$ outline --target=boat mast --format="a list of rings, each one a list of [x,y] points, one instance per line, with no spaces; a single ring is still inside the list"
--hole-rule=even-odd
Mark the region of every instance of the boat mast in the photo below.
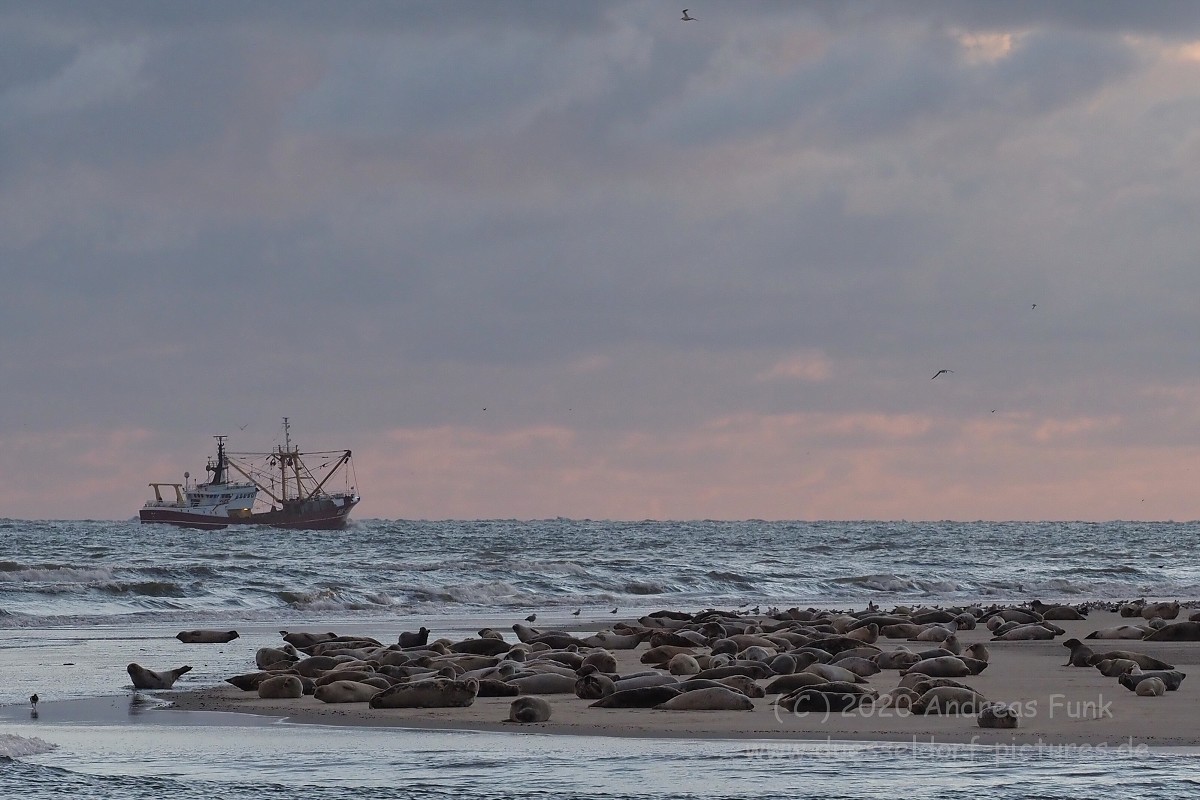
[[[226,483],[227,464],[224,446],[225,435],[216,435],[218,446],[217,456],[215,462],[210,461],[207,467],[207,471],[212,472],[213,476],[210,483],[219,485]]]
[[[283,423],[285,435],[285,444],[279,447],[279,464],[281,472],[281,478],[282,490],[281,494],[282,502],[286,502],[288,498],[288,467],[291,448],[290,443],[290,425],[288,417],[283,417]]]

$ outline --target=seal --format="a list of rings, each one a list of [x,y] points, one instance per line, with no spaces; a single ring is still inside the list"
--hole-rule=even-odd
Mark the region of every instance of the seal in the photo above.
[[[183,643],[226,643],[240,637],[236,630],[225,631],[203,630],[192,630],[190,631],[182,631],[176,634],[176,638]]]
[[[1096,669],[1105,677],[1118,677],[1135,669],[1141,669],[1135,661],[1128,659],[1105,659],[1095,664]]]
[[[260,669],[266,670],[279,667],[277,665],[285,665],[285,668],[300,660],[296,654],[287,650],[270,647],[263,647],[256,651],[255,659],[256,665]]]
[[[917,673],[934,677],[963,677],[967,675],[974,674],[971,669],[961,658],[953,656],[941,656],[922,660],[901,672],[902,677],[913,673]]]
[[[745,676],[730,676],[719,681],[719,683],[750,698],[763,698],[766,694],[765,689],[752,679]]]
[[[845,669],[863,678],[880,673],[881,667],[875,662],[862,657],[852,656],[850,657],[842,658],[830,665]]]
[[[666,666],[671,675],[697,675],[701,670],[699,664],[693,656],[686,653],[679,653],[671,657]]]
[[[980,661],[988,662],[990,659],[990,652],[985,643],[978,642],[971,645],[965,649],[962,655]]]
[[[398,684],[373,696],[368,703],[371,708],[412,708],[463,707],[470,706],[478,695],[479,685],[475,679],[458,680],[439,678],[405,684]]]
[[[533,674],[511,679],[507,682],[519,688],[521,694],[539,695],[550,694],[575,694],[577,680],[574,675],[563,675],[550,672]]]
[[[847,668],[830,664],[815,663],[805,668],[804,672],[817,675],[829,681],[847,682],[852,683],[866,682],[866,679]]]
[[[366,702],[382,690],[379,687],[361,682],[349,680],[336,680],[336,681],[315,687],[314,698],[327,704]]]
[[[1187,622],[1170,623],[1144,636],[1144,641],[1200,641],[1200,622],[1185,621]]]
[[[1113,650],[1091,655],[1090,665],[1094,666],[1102,661],[1110,659],[1128,659],[1134,661],[1142,670],[1169,670],[1174,669],[1173,665],[1147,655],[1133,651],[1121,650]]]
[[[325,633],[297,632],[280,631],[280,633],[286,643],[290,644],[299,649],[304,649],[320,643],[338,639],[337,634],[330,632]]]
[[[643,687],[618,691],[599,699],[588,706],[594,708],[652,708],[682,693],[675,686],[665,685],[657,686]]]
[[[766,694],[786,694],[807,687],[830,682],[825,677],[808,672],[801,672],[782,676],[774,680],[765,687]]]
[[[608,676],[598,673],[591,673],[579,678],[575,684],[575,695],[581,699],[596,700],[616,691],[613,680]]]
[[[276,675],[265,679],[259,682],[257,689],[258,696],[263,699],[297,699],[303,695],[303,683],[298,675]]]
[[[187,665],[171,670],[163,671],[154,671],[135,663],[131,663],[126,667],[135,689],[170,689],[178,678],[193,668]]]
[[[520,694],[519,688],[499,679],[491,678],[482,678],[478,679],[478,686],[477,697],[495,697],[516,696]]]
[[[940,686],[926,690],[912,705],[912,713],[925,715],[944,714],[952,715],[965,714],[978,714],[984,702],[983,696],[973,689],[950,686]]]
[[[549,703],[540,697],[520,697],[510,704],[508,720],[512,722],[523,723],[538,723],[548,721],[551,715],[551,707]]]
[[[451,652],[465,654],[488,656],[496,656],[509,652],[514,646],[506,642],[501,638],[484,637],[476,639],[468,639],[449,644],[448,648]]]
[[[678,711],[753,710],[754,704],[746,695],[728,688],[720,687],[708,687],[685,692],[654,707],[659,710]]]
[[[1162,679],[1157,677],[1151,677],[1137,683],[1134,690],[1136,695],[1141,696],[1162,696],[1167,690],[1166,685]]]
[[[605,673],[612,673],[617,671],[617,662],[615,657],[612,653],[605,649],[599,649],[590,653],[582,659],[580,667],[588,665],[595,666],[598,671]]]
[[[1151,630],[1147,627],[1131,625],[1119,625],[1096,630],[1084,637],[1087,639],[1142,639]]]
[[[422,647],[427,646],[430,630],[423,626],[416,632],[400,632],[398,639],[398,646],[403,648],[414,647]]]
[[[1143,619],[1151,620],[1157,617],[1166,620],[1172,620],[1178,617],[1180,610],[1180,603],[1176,601],[1166,602],[1147,603],[1141,608],[1140,615]]]
[[[1006,630],[993,637],[992,641],[1020,641],[1043,640],[1052,640],[1057,634],[1054,630],[1041,623],[1023,623]]]
[[[1013,729],[1018,728],[1019,718],[1018,709],[1004,703],[993,702],[984,704],[978,713],[977,723],[980,728]]]
[[[1178,670],[1150,670],[1135,672],[1131,671],[1123,674],[1118,678],[1118,682],[1123,686],[1132,691],[1136,691],[1136,687],[1141,682],[1153,678],[1158,678],[1164,683],[1166,691],[1174,691],[1178,689],[1186,674]]]

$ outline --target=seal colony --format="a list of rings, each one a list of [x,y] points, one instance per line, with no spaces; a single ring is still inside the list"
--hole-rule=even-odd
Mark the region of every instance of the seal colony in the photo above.
[[[1200,704],[1187,689],[1186,673],[1200,663],[1200,640],[1154,637],[1173,623],[1157,612],[1146,618],[1143,639],[1104,643],[1088,635],[1119,625],[1133,607],[1151,609],[1151,604],[1034,604],[847,610],[791,608],[758,614],[710,609],[694,612],[663,610],[597,631],[516,623],[509,633],[486,629],[468,638],[439,637],[429,629],[384,639],[331,632],[280,632],[283,640],[247,653],[247,672],[224,677],[229,687],[172,693],[175,708],[253,712],[316,722],[601,734],[780,737],[1009,743],[1014,741],[1175,744],[1195,740],[1192,722]],[[1173,613],[1169,604],[1153,604],[1153,611]]]

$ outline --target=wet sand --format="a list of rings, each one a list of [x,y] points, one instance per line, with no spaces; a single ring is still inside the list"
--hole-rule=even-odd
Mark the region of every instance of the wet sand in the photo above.
[[[1087,642],[1095,650],[1134,650],[1168,662],[1189,675],[1178,690],[1159,697],[1140,697],[1094,669],[1065,666],[1069,653],[1061,642],[1073,637],[1082,639],[1093,630],[1130,622],[1111,612],[1093,611],[1086,620],[1057,622],[1067,632],[1051,641],[994,641],[984,625],[958,634],[963,646],[985,641],[991,651],[990,666],[981,674],[960,679],[990,700],[1017,704],[1022,715],[1018,730],[981,729],[972,715],[924,716],[893,708],[862,709],[843,713],[790,713],[773,704],[778,695],[755,699],[752,711],[669,711],[650,709],[598,709],[574,695],[543,695],[553,709],[547,723],[519,724],[506,721],[512,697],[478,697],[469,708],[371,709],[366,703],[326,704],[308,696],[293,700],[268,700],[230,686],[159,694],[174,705],[163,715],[185,711],[236,712],[284,719],[296,723],[642,737],[827,740],[1005,745],[1027,748],[1076,746],[1117,751],[1128,749],[1200,746],[1200,727],[1195,724],[1200,707],[1192,681],[1200,680],[1200,642],[1150,642],[1135,640],[1094,640]],[[614,650],[620,672],[635,672],[649,668],[638,660],[649,646],[643,643],[635,650]],[[867,678],[870,687],[884,693],[898,685],[899,671],[887,670]],[[254,672],[254,649],[247,648],[244,672]],[[887,649],[907,642],[881,639],[876,643]],[[505,639],[517,641],[510,630]]]

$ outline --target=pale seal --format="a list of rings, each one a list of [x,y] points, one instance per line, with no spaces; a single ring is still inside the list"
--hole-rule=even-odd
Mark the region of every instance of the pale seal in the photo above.
[[[1017,641],[1050,640],[1059,634],[1054,629],[1042,623],[1023,623],[1006,630],[993,637],[993,641]]]
[[[512,722],[525,723],[536,723],[548,721],[551,715],[551,707],[549,703],[540,697],[521,697],[510,703],[508,720]]]
[[[337,680],[316,687],[314,694],[315,699],[328,704],[368,702],[373,696],[381,691],[379,687],[361,682],[349,680]]]
[[[136,663],[131,663],[126,667],[135,689],[170,689],[180,676],[190,671],[193,667],[186,665],[172,670],[162,671],[155,671],[141,666]]]
[[[824,678],[828,681],[837,681],[853,683],[861,682],[865,682],[865,678],[859,675],[847,668],[830,664],[824,664],[816,663],[805,668],[804,672],[817,675]]]
[[[984,702],[983,696],[973,689],[950,686],[940,686],[929,689],[913,702],[912,709],[914,713],[927,715],[944,714],[952,715],[963,714],[978,714]]]
[[[1141,696],[1161,696],[1168,690],[1165,683],[1160,677],[1151,677],[1137,683],[1134,690],[1136,695]]]
[[[684,710],[688,711],[707,710],[753,710],[754,704],[746,695],[725,687],[708,687],[685,692],[654,707],[660,710]]]
[[[265,679],[259,682],[257,689],[258,696],[263,699],[293,699],[300,698],[303,694],[303,684],[299,676],[293,675],[277,675]]]
[[[901,671],[901,675],[908,675],[914,673],[924,674],[933,677],[962,677],[967,675],[974,674],[972,670],[961,658],[954,656],[943,656],[932,658],[928,658],[918,662],[907,669]]]
[[[671,675],[695,675],[699,673],[701,669],[695,658],[687,653],[679,653],[671,657],[666,666]]]

